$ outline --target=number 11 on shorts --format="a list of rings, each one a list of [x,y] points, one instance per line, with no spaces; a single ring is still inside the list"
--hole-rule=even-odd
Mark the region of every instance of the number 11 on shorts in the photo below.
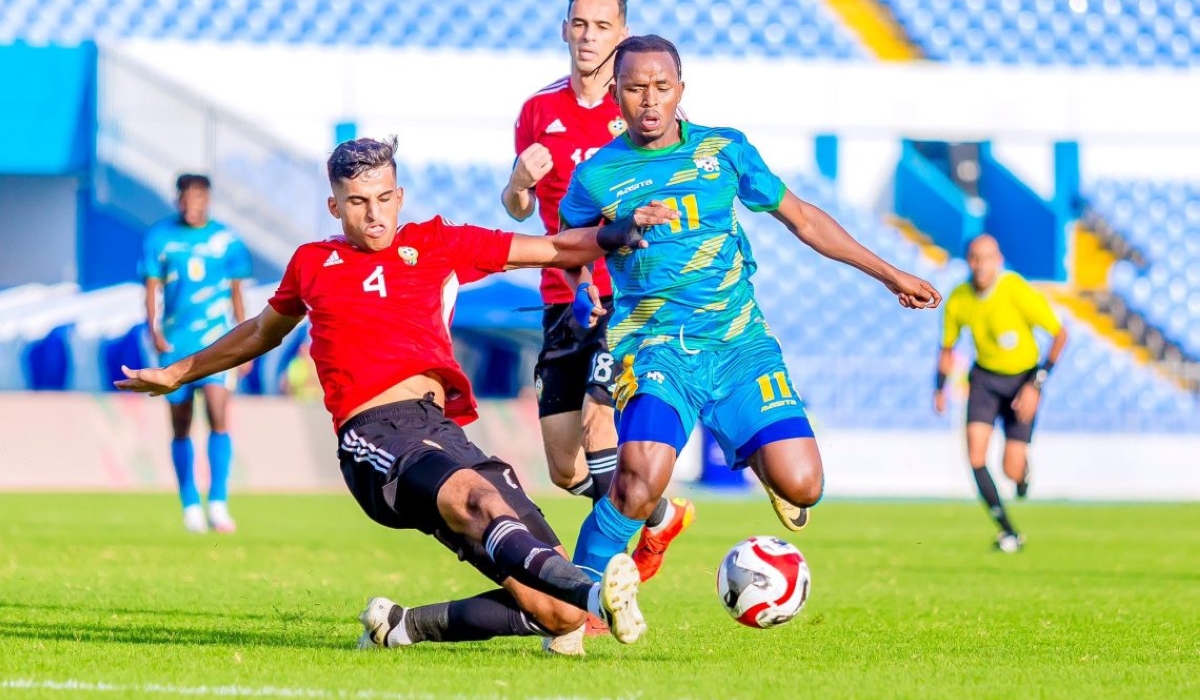
[[[779,396],[784,399],[791,398],[793,394],[788,384],[786,374],[781,371],[770,374],[766,374],[759,376],[756,380],[760,389],[764,403],[774,401],[776,397],[775,385],[778,385]]]

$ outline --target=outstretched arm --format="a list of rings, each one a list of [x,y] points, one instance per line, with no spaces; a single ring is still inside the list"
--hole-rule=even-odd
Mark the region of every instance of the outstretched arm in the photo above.
[[[831,217],[815,206],[801,200],[788,190],[778,208],[772,212],[773,216],[782,223],[800,240],[824,256],[855,267],[884,284],[898,298],[901,305],[907,308],[936,308],[941,300],[941,296],[931,284],[892,266],[860,244]]]
[[[169,393],[181,386],[222,371],[234,368],[258,357],[279,345],[284,338],[304,317],[283,316],[268,305],[259,315],[240,324],[207,347],[164,368],[132,370],[123,366],[122,370],[127,378],[114,383],[118,389],[160,395]]]
[[[567,230],[553,236],[531,235],[516,234],[513,238],[506,267],[507,270],[532,267],[570,269],[581,267],[602,256],[606,252],[597,244],[595,233],[598,227],[588,227]]]
[[[603,226],[568,229],[554,236],[539,236],[515,235],[510,248],[506,269],[514,269],[528,267],[550,267],[566,269],[580,268],[592,262],[608,252],[626,246],[646,247],[646,242],[641,238],[645,228],[668,223],[679,216],[678,212],[665,206],[660,202],[655,201],[637,209],[632,216]]]

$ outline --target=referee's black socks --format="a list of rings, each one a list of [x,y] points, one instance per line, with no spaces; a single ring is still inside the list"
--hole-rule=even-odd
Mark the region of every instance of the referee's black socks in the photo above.
[[[1008,518],[1002,503],[995,483],[986,466],[971,466],[980,496],[988,509],[989,514],[1005,533],[1016,534]]]

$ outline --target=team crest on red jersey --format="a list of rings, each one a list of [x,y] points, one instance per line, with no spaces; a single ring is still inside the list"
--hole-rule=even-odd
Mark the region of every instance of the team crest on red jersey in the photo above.
[[[627,127],[625,122],[621,117],[617,117],[608,123],[608,129],[611,135],[615,138],[625,132]]]
[[[416,266],[418,259],[418,251],[411,247],[403,246],[398,249],[398,254],[407,265],[412,266]]]

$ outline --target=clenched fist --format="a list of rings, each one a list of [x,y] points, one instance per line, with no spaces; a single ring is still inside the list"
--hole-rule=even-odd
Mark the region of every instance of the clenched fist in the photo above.
[[[519,155],[511,177],[511,183],[514,189],[521,190],[530,190],[553,168],[553,161],[550,151],[543,145],[539,143],[534,143],[527,148]]]

